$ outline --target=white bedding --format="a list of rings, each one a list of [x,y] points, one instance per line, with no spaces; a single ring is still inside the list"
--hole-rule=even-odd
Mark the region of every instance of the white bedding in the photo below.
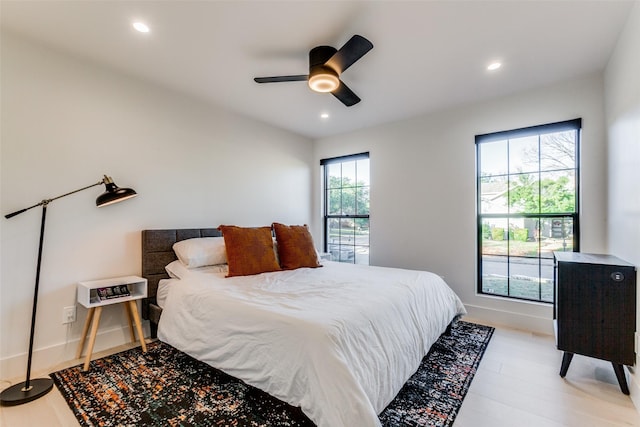
[[[175,283],[179,282],[179,279],[161,279],[158,284],[158,288],[156,294],[156,302],[159,307],[164,308],[167,297],[170,289]]]
[[[294,406],[299,406],[310,419],[320,427],[354,427],[381,426],[377,416],[391,402],[406,381],[418,368],[421,360],[454,317],[466,313],[463,304],[439,276],[427,272],[326,262],[322,268],[266,273],[255,276],[224,278],[224,273],[194,272],[169,286],[157,336],[169,344]]]

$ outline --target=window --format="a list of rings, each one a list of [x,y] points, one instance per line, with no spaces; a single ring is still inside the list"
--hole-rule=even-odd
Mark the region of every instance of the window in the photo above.
[[[324,251],[330,254],[333,261],[361,264],[369,264],[369,196],[370,192],[369,169],[369,153],[359,154],[320,160],[324,171]]]
[[[478,288],[478,293],[545,302],[553,302],[553,251],[579,251],[579,148],[581,119],[476,136],[477,172]]]

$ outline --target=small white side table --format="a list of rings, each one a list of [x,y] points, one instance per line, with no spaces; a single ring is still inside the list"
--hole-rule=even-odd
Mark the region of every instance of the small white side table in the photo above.
[[[121,277],[90,281],[79,282],[77,288],[77,299],[80,304],[89,309],[82,333],[81,340],[77,349],[76,358],[80,358],[85,344],[87,334],[91,324],[91,331],[83,370],[87,371],[89,366],[98,329],[102,308],[107,305],[118,304],[124,303],[123,306],[127,315],[132,343],[135,342],[134,323],[136,328],[143,352],[147,351],[142,329],[141,321],[138,310],[137,304],[137,300],[147,297],[147,279],[136,276]],[[98,288],[115,286],[118,285],[127,285],[130,295],[121,297],[103,300],[99,299],[97,291]]]

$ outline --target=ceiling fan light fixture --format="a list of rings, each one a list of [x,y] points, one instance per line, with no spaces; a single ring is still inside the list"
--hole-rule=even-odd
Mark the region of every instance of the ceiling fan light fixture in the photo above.
[[[314,91],[323,93],[335,91],[339,86],[340,82],[337,76],[337,73],[326,70],[324,70],[309,76],[308,84],[310,88]]]
[[[254,82],[259,83],[269,83],[307,81],[309,88],[315,92],[330,93],[348,108],[362,101],[340,78],[341,74],[373,48],[373,44],[365,38],[356,34],[347,41],[339,50],[331,46],[316,46],[309,51],[309,75],[287,75],[267,77],[255,77]]]

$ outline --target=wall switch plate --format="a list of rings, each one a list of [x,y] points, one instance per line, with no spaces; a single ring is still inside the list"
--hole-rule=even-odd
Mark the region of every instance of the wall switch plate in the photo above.
[[[76,307],[74,306],[63,307],[62,323],[65,324],[71,323],[76,321]]]

